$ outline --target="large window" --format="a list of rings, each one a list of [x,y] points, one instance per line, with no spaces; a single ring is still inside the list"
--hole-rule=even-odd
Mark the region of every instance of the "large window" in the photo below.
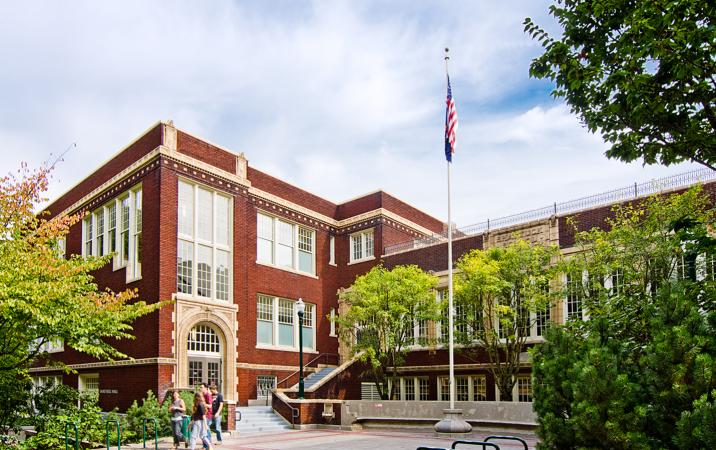
[[[428,400],[429,396],[429,381],[427,377],[401,377],[389,379],[389,389],[392,389],[392,400],[414,401],[419,400]]]
[[[517,402],[532,402],[532,387],[531,378],[528,376],[518,376],[516,385],[517,393]]]
[[[177,254],[177,293],[196,297],[224,301],[230,300],[231,284],[231,226],[232,214],[230,197],[196,184],[180,180],[178,194],[178,231]]]
[[[567,294],[566,303],[566,316],[567,320],[575,318],[578,319],[582,319],[582,304],[584,289],[582,274],[577,272],[578,273],[568,273],[566,276]]]
[[[261,213],[257,213],[257,262],[310,274],[315,274],[315,230],[271,216]]]
[[[196,325],[189,333],[187,341],[187,350],[191,352],[211,353],[213,354],[220,353],[220,343],[219,338],[215,331],[208,325]]]
[[[127,282],[141,278],[142,245],[142,190],[140,186],[128,191],[87,215],[83,222],[83,239],[82,256],[101,256],[113,254],[113,266],[115,271],[126,266]],[[119,209],[119,218],[117,213]]]
[[[463,376],[455,376],[456,397],[456,401],[487,401],[487,384],[485,375],[473,375]],[[442,401],[449,401],[450,397],[449,386],[449,377],[438,377],[438,399]]]
[[[350,261],[351,263],[374,258],[374,241],[373,230],[371,229],[350,235]]]
[[[315,305],[306,302],[301,331],[299,331],[298,318],[295,305],[296,302],[292,300],[259,294],[257,300],[257,346],[298,350],[299,332],[303,333],[303,348],[310,350],[315,349]]]

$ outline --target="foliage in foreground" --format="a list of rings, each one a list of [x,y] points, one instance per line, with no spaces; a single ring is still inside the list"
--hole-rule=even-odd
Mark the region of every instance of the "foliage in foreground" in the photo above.
[[[458,270],[455,281],[455,304],[461,313],[455,316],[455,342],[463,344],[462,353],[476,360],[486,353],[490,363],[490,371],[493,375],[502,400],[508,401],[512,400],[512,392],[520,366],[520,356],[525,350],[530,331],[537,321],[537,314],[550,309],[555,292],[549,290],[549,283],[555,272],[554,260],[558,254],[557,247],[547,247],[519,239],[505,247],[494,247],[487,250],[475,249],[461,257],[456,266]]]
[[[582,275],[583,284],[570,294],[581,300],[589,320],[572,320],[565,326],[548,329],[544,344],[533,351],[534,409],[538,415],[539,449],[605,448],[616,449],[713,448],[716,436],[714,400],[716,391],[716,330],[714,242],[709,233],[714,224],[714,211],[707,206],[707,196],[697,187],[682,195],[649,198],[640,204],[618,208],[608,231],[594,230],[577,234],[582,253],[567,263],[566,269]]]
[[[43,193],[47,190],[50,168],[44,166],[33,172],[24,167],[16,173],[0,178],[0,382],[13,384],[8,380],[27,380],[29,366],[36,361],[49,361],[44,344],[58,342],[99,359],[121,358],[126,356],[112,345],[115,339],[133,339],[131,324],[138,318],[160,308],[161,302],[149,305],[142,301],[135,301],[136,290],[128,290],[118,293],[99,289],[91,273],[105,265],[112,256],[84,258],[74,254],[67,260],[61,253],[61,243],[70,227],[81,219],[81,214],[58,216],[47,219],[45,214],[35,215],[35,209],[43,200]],[[0,408],[0,424],[12,426],[17,415]]]
[[[378,391],[383,399],[391,398],[388,380],[389,376],[396,376],[398,367],[402,365],[409,346],[414,344],[414,324],[418,321],[437,321],[439,317],[439,306],[436,301],[434,289],[437,285],[437,277],[426,273],[416,266],[396,266],[391,271],[381,265],[373,267],[368,273],[358,277],[351,287],[340,294],[340,299],[347,307],[347,311],[335,319],[341,329],[341,338],[361,360],[367,363]]]
[[[556,0],[548,10],[562,28],[559,37],[552,37],[530,19],[525,19],[525,30],[544,47],[544,53],[532,61],[530,73],[533,77],[552,80],[556,85],[553,95],[564,99],[592,132],[599,132],[604,140],[612,145],[605,155],[627,162],[642,159],[645,164],[672,164],[692,160],[716,170],[716,28],[716,8],[711,0]]]

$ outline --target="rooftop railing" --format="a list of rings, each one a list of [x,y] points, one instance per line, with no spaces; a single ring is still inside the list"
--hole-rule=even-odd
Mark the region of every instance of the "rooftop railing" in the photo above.
[[[521,224],[556,216],[561,216],[597,207],[685,187],[699,183],[716,179],[716,171],[704,168],[632,185],[581,198],[559,203],[528,211],[482,222],[453,230],[453,239],[462,238]],[[446,242],[447,238],[447,231],[385,247],[385,256],[409,250],[422,248]]]

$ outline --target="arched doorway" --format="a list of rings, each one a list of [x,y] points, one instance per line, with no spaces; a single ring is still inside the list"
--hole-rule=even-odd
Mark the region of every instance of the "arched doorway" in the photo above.
[[[216,331],[213,327],[205,323],[201,323],[194,326],[188,334],[187,341],[188,381],[189,386],[196,386],[203,382],[210,385],[214,384],[222,390],[222,374],[223,370],[221,341]]]

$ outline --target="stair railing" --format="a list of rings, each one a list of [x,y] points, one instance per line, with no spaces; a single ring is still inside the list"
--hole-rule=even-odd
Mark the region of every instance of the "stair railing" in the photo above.
[[[318,364],[320,360],[324,360],[326,364],[332,364],[338,365],[339,357],[337,354],[329,353],[322,353],[317,356],[304,365],[304,368],[309,367],[313,364]],[[287,388],[299,381],[297,380],[292,383],[288,383],[292,378],[296,377],[300,374],[300,370],[297,370],[286,377],[280,381],[276,383],[276,388]]]
[[[296,408],[292,406],[279,395],[276,395],[275,388],[272,397],[272,409],[277,412],[278,412],[276,408],[273,404],[274,401],[278,401],[290,409],[291,413],[291,422],[292,428],[295,428],[296,419],[300,419],[300,409]],[[282,417],[284,416],[279,413]]]

